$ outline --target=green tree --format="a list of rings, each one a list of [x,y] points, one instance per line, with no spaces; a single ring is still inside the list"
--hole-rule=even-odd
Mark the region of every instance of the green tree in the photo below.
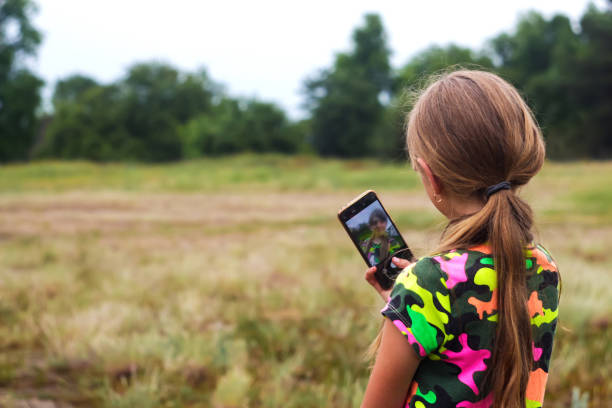
[[[209,80],[205,72],[183,73],[166,64],[154,62],[134,65],[123,79],[109,85],[102,85],[87,76],[74,75],[57,82],[53,98],[54,114],[43,141],[37,152],[37,156],[51,156],[67,158],[83,158],[100,161],[123,160],[136,160],[156,162],[181,159],[183,152],[182,142],[179,136],[179,128],[191,119],[212,109],[212,101],[217,86]]]
[[[181,127],[180,134],[182,142],[183,154],[185,158],[192,158],[232,153],[238,152],[244,149],[241,140],[242,130],[241,126],[242,112],[238,101],[230,98],[223,98],[218,104],[214,106],[211,112],[197,116]]]
[[[535,77],[545,72],[557,62],[556,58],[565,54],[559,48],[565,46],[565,41],[574,36],[569,20],[565,16],[559,15],[554,16],[551,20],[547,20],[539,13],[533,11],[524,15],[519,21],[513,34],[504,33],[492,39],[490,44],[501,73],[511,80],[515,85],[522,89],[528,86],[530,81]]]
[[[609,74],[612,70],[611,44],[612,40],[612,14],[609,8],[601,11],[591,5],[580,21],[580,32],[575,32],[569,19],[562,15],[556,15],[548,20],[534,12],[528,13],[520,20],[514,33],[501,35],[491,40],[492,58],[498,62],[497,69],[523,92],[534,111],[543,129],[549,157],[563,159],[596,157],[605,158],[612,156],[612,143],[608,131],[612,114],[612,82]]]
[[[294,153],[297,148],[297,144],[293,137],[289,127],[289,122],[284,112],[274,104],[255,100],[251,100],[246,105],[243,114],[243,127],[244,137],[248,150],[256,152],[271,152]]]
[[[253,100],[240,100],[224,97],[209,113],[198,116],[182,126],[180,133],[183,144],[183,153],[185,157],[191,158],[210,155],[219,155],[244,151],[294,153],[301,148],[303,139],[303,132],[300,127],[291,124],[283,111],[274,104]]]
[[[76,87],[64,95],[66,99],[54,98],[54,115],[47,129],[45,138],[37,152],[38,157],[59,157],[69,159],[83,158],[98,161],[108,161],[124,159],[137,159],[143,155],[144,146],[140,140],[136,139],[129,134],[125,126],[126,116],[122,92],[117,85],[95,85],[88,88],[79,94],[72,92],[81,87]],[[74,84],[85,83],[80,81],[73,81]],[[68,80],[64,83],[72,83]]]
[[[321,71],[316,77],[306,80],[305,84],[307,101],[306,106],[312,114],[311,125],[313,147],[319,153],[326,156],[357,157],[372,154],[374,136],[381,125],[384,114],[384,107],[380,100],[390,92],[392,83],[386,34],[380,17],[375,14],[367,14],[365,18],[365,24],[354,31],[352,36],[353,48],[349,53],[341,53],[336,56],[334,66],[330,69]]]
[[[493,68],[493,63],[490,57],[461,46],[451,44],[445,47],[434,45],[418,53],[414,56],[401,68],[396,76],[395,83],[395,89],[400,91],[403,89],[421,86],[424,80],[426,80],[430,75],[445,71],[451,68],[458,67],[477,69],[484,69],[489,70]]]
[[[34,4],[28,0],[5,0],[0,3],[0,162],[27,159],[30,151],[35,141],[38,124],[36,116],[36,110],[40,103],[39,90],[44,83],[26,68],[24,62],[25,58],[35,55],[36,49],[41,41],[41,36],[31,23],[31,17],[35,10]]]
[[[154,62],[134,65],[129,71],[127,77],[122,81],[121,86],[125,94],[126,124],[127,130],[142,148],[138,158],[147,161],[159,161],[176,160],[181,158],[182,150],[181,141],[178,135],[178,126],[185,123],[193,117],[209,110],[211,106],[212,92],[209,87],[210,82],[204,71],[198,74],[181,74],[174,68],[166,64]]]
[[[99,85],[94,79],[83,75],[77,74],[58,81],[55,87],[53,98],[53,102],[56,107],[62,103],[74,103],[78,101],[86,91]]]
[[[575,99],[575,106],[579,107],[579,114],[576,115],[580,130],[574,132],[573,137],[586,146],[586,155],[595,158],[612,158],[612,135],[610,131],[612,126],[612,10],[610,1],[607,9],[599,10],[591,5],[580,21],[581,29],[579,38],[582,45],[576,59],[575,68],[575,79],[572,83],[571,92]]]

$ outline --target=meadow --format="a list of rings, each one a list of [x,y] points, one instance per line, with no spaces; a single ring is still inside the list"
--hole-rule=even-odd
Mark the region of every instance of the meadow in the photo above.
[[[306,156],[244,155],[160,165],[42,162],[0,167],[0,406],[47,407],[358,407],[368,378],[369,366],[362,356],[379,328],[381,301],[363,279],[365,266],[336,219],[337,209],[367,188],[375,189],[417,256],[434,247],[444,223],[427,199],[416,174],[406,165],[364,160],[325,160]],[[612,402],[612,182],[612,162],[547,163],[541,173],[521,193],[532,205],[536,215],[538,240],[552,252],[563,273],[560,318],[548,384],[545,407],[605,407]]]

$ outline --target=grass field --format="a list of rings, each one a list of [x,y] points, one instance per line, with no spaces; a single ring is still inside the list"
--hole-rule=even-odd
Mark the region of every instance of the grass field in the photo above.
[[[363,280],[364,265],[335,218],[338,208],[365,189],[374,187],[418,256],[434,246],[443,225],[408,165],[393,165],[370,161],[327,161],[309,157],[245,156],[154,166],[122,164],[98,165],[81,162],[17,165],[0,167],[0,406],[67,407],[358,407],[368,376],[368,365],[361,356],[379,328],[381,301]],[[612,395],[612,175],[612,161],[562,164],[547,163],[542,173],[522,193],[535,209],[539,239],[556,256],[563,278],[560,320],[547,390],[547,407],[580,406],[579,400],[588,397],[590,407],[610,406]]]

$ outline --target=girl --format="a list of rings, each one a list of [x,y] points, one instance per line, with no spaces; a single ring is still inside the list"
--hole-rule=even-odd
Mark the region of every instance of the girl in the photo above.
[[[362,243],[362,247],[367,256],[370,265],[376,265],[386,258],[400,247],[400,243],[390,235],[387,229],[387,218],[383,210],[377,208],[372,211],[369,217],[368,224],[372,233],[371,237]]]
[[[378,351],[362,407],[538,407],[542,405],[557,318],[559,276],[555,263],[543,248],[532,241],[532,213],[530,207],[515,193],[541,169],[545,155],[542,136],[530,110],[512,86],[494,74],[477,71],[457,71],[440,77],[421,94],[408,118],[407,146],[412,164],[420,176],[431,202],[449,221],[436,252],[409,265],[407,261],[395,258],[393,262],[406,268],[398,277],[391,293],[382,290],[374,277],[375,267],[366,271],[366,279],[381,295],[387,303],[382,312],[385,321],[377,343]]]

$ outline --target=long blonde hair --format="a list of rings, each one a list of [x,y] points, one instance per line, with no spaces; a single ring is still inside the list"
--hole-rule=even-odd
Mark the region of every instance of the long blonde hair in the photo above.
[[[389,236],[386,230],[379,234],[373,229],[372,236],[366,241],[366,253],[370,253],[369,252],[375,240],[378,240],[380,244],[379,255],[384,258],[389,252],[390,242]],[[372,229],[373,221],[377,219],[382,221],[387,222],[387,219],[383,211],[379,209],[375,209],[370,215],[368,224]]]
[[[524,407],[527,384],[532,365],[532,337],[527,305],[526,272],[524,249],[532,240],[532,212],[528,204],[515,194],[516,189],[526,184],[542,167],[545,156],[545,147],[540,130],[531,111],[514,87],[496,75],[488,72],[461,70],[442,75],[421,93],[408,118],[406,137],[407,147],[412,161],[419,157],[424,159],[445,189],[460,197],[478,198],[484,203],[482,209],[470,215],[451,220],[443,232],[437,252],[469,247],[488,242],[492,250],[498,282],[498,320],[491,363],[485,375],[483,390],[494,393],[494,407]],[[511,189],[500,191],[489,197],[485,196],[486,188],[504,181],[510,182]]]

